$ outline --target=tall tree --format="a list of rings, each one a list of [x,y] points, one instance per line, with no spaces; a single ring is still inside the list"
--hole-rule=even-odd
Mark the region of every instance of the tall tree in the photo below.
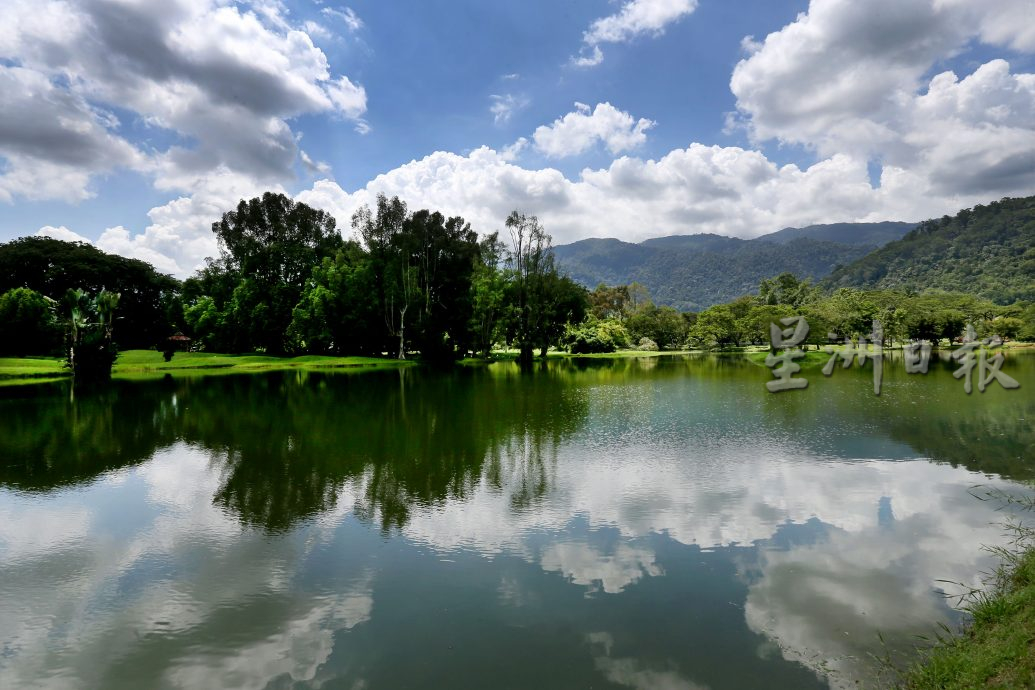
[[[529,216],[513,211],[505,222],[511,237],[510,261],[512,273],[512,295],[514,306],[514,338],[520,350],[519,361],[530,362],[546,315],[546,276],[556,272],[551,248],[552,240],[540,224],[536,216]]]
[[[457,350],[466,351],[469,340],[468,323],[471,313],[470,288],[471,279],[480,251],[476,234],[462,217],[444,218],[441,213],[422,210],[416,212],[405,221],[402,233],[397,236],[401,256],[415,274],[417,295],[413,323],[413,342],[426,359],[452,358]]]
[[[407,205],[397,197],[389,199],[383,194],[379,194],[376,203],[376,212],[372,213],[369,207],[363,206],[352,216],[352,227],[360,236],[366,249],[375,289],[375,298],[384,320],[383,341],[381,349],[391,351],[390,339],[396,338],[397,310],[396,295],[399,291],[399,282],[406,272],[398,265],[396,236],[400,234],[407,216]]]
[[[479,243],[479,259],[475,266],[471,279],[471,295],[472,313],[470,327],[475,349],[488,359],[492,348],[499,336],[500,325],[504,318],[507,307],[506,296],[506,278],[502,270],[505,245],[498,237],[498,233],[492,233]]]
[[[243,282],[234,290],[238,322],[251,325],[247,345],[273,352],[283,352],[285,348],[285,333],[291,321],[293,309],[301,296],[305,282],[314,267],[326,257],[332,256],[343,244],[333,216],[283,195],[266,192],[262,197],[240,202],[236,210],[225,213],[220,221],[213,224],[212,229],[218,238],[223,266],[226,271],[241,276]]]

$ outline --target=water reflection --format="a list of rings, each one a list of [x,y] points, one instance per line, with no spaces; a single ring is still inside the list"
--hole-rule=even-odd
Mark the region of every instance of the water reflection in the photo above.
[[[508,365],[443,372],[404,371],[349,376],[294,373],[121,383],[105,394],[68,400],[59,388],[0,403],[0,686],[250,687],[366,683],[368,687],[412,686],[795,687],[847,685],[873,671],[865,662],[880,633],[899,640],[957,618],[934,589],[939,578],[974,583],[989,564],[979,546],[999,539],[998,515],[966,493],[977,482],[1019,491],[1009,479],[1030,477],[1032,399],[1024,393],[965,397],[948,371],[917,379],[886,373],[884,395],[874,398],[866,371],[817,381],[804,396],[765,394],[766,369],[723,358],[566,361],[529,374]],[[1011,374],[1030,387],[1033,360],[1018,360]]]

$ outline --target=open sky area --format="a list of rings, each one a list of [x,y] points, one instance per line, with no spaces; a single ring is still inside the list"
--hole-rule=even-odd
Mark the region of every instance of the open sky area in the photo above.
[[[511,209],[537,215],[558,244],[589,237],[643,238],[705,232],[749,238],[790,226],[842,221],[919,220],[998,198],[1035,194],[1035,4],[1030,0],[536,0],[493,2],[479,0],[4,0],[0,34],[0,241],[36,233],[94,243],[104,250],[150,261],[162,271],[185,277],[218,250],[210,225],[241,199],[276,190],[333,213],[346,235],[353,212],[382,193],[401,196],[413,209],[426,207],[465,217],[480,234],[500,229]]]

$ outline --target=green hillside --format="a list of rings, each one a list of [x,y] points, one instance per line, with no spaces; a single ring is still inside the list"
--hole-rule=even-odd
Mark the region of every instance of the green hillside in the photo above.
[[[1000,304],[1009,304],[1019,300],[1035,300],[1035,196],[1003,200],[961,211],[953,217],[924,221],[900,240],[891,243],[833,272],[822,283],[823,288],[858,287],[911,291],[938,290],[965,292],[983,297]]]
[[[659,237],[635,245],[615,239],[590,239],[556,247],[555,254],[559,266],[575,280],[591,288],[602,282],[611,285],[638,282],[645,286],[656,303],[687,311],[697,311],[712,305],[729,301],[741,295],[756,292],[761,281],[783,272],[789,272],[814,281],[827,275],[836,266],[851,263],[874,249],[876,245],[861,245],[818,240],[805,236],[785,241],[745,240],[708,234]]]
[[[879,247],[901,238],[908,232],[916,227],[916,223],[885,221],[887,222],[818,224],[801,228],[786,228],[776,232],[761,236],[757,240],[785,243],[801,238],[805,238],[847,244]]]

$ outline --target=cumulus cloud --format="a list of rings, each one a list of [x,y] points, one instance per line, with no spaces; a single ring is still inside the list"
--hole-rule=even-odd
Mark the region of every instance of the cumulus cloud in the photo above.
[[[1031,27],[1031,4],[1022,0],[985,3],[920,0],[877,0],[868,4],[843,0],[812,0],[808,12],[762,41],[746,40],[744,46],[751,54],[735,66],[730,85],[736,97],[740,120],[755,140],[775,139],[808,146],[822,156],[845,154],[908,170],[931,182],[935,192],[946,195],[984,193],[998,194],[1029,191],[1035,181],[1035,120],[1031,116],[1035,102],[1035,74],[1012,74],[1005,60],[991,60],[962,79],[948,71],[925,81],[924,76],[938,61],[957,54],[973,39],[1020,49],[1035,49],[1035,32]]]
[[[341,227],[347,227],[353,212],[363,204],[372,205],[378,193],[401,196],[414,208],[428,207],[467,218],[480,233],[496,231],[512,209],[538,214],[558,244],[596,236],[613,236],[633,242],[659,235],[708,232],[749,238],[784,227],[836,221],[869,221],[936,216],[985,199],[981,196],[937,195],[928,181],[907,170],[886,166],[879,189],[871,185],[865,161],[840,154],[803,169],[793,165],[778,166],[759,152],[740,148],[694,144],[653,160],[622,156],[605,169],[586,169],[573,181],[554,168],[528,169],[513,163],[513,152],[500,153],[482,146],[466,156],[440,151],[380,175],[365,186],[350,193],[331,180],[320,180],[297,196],[298,200],[334,213]]]
[[[0,106],[0,151],[7,168],[0,182],[0,197],[58,198],[74,200],[88,196],[87,183],[91,175],[118,167],[143,167],[145,159],[153,166],[160,188],[188,189],[194,180],[222,167],[270,184],[291,179],[298,148],[287,120],[305,113],[331,113],[357,121],[366,110],[366,91],[344,75],[332,75],[326,57],[306,32],[292,27],[279,3],[258,2],[230,4],[216,0],[133,1],[87,0],[36,2],[14,0],[6,6],[4,27],[0,29],[0,56],[19,65],[1,68],[4,93],[9,95]],[[117,135],[118,121],[103,109],[109,105],[131,112],[145,125],[178,134],[178,143],[163,151],[141,151]],[[57,173],[53,185],[40,184],[47,174]]]
[[[643,118],[637,120],[627,112],[619,110],[607,102],[598,104],[592,111],[587,104],[575,103],[576,109],[550,124],[538,127],[532,136],[536,148],[547,156],[558,158],[580,154],[590,149],[598,142],[603,143],[611,153],[616,155],[642,145],[646,140],[646,131],[654,126],[656,122]]]
[[[36,236],[41,237],[47,237],[67,242],[80,242],[89,244],[93,244],[89,239],[72,231],[68,228],[64,226],[55,227],[51,226],[44,226],[37,231]]]
[[[656,160],[622,156],[603,169],[585,169],[573,180],[555,168],[528,169],[513,162],[528,143],[521,139],[500,152],[482,146],[466,155],[439,151],[394,169],[350,192],[331,179],[319,179],[294,198],[334,214],[343,233],[348,233],[353,213],[363,205],[373,206],[379,193],[402,198],[413,208],[429,208],[468,219],[478,233],[497,231],[512,209],[538,215],[557,244],[606,235],[634,242],[661,235],[705,232],[750,238],[784,227],[846,221],[912,220],[938,216],[987,200],[987,191],[951,192],[937,181],[904,168],[885,165],[878,188],[872,187],[865,159],[839,154],[804,168],[791,164],[779,166],[760,152],[736,147],[694,145],[675,150]],[[152,224],[141,234],[128,238],[114,232],[104,244],[112,250],[142,259],[155,250],[175,263],[177,275],[187,275],[217,252],[210,225],[240,200],[261,194],[268,187],[225,169],[196,181],[190,193],[149,211]]]
[[[598,65],[604,59],[600,45],[606,43],[620,43],[627,42],[642,35],[660,35],[668,25],[692,13],[696,8],[697,4],[696,0],[630,0],[625,2],[617,13],[595,20],[583,36],[583,51],[572,60],[576,65],[586,67]]]
[[[217,240],[211,230],[212,224],[220,219],[223,213],[234,208],[240,200],[261,195],[264,191],[285,192],[279,185],[262,185],[251,178],[223,168],[195,180],[188,189],[189,193],[150,210],[148,216],[151,222],[142,233],[132,234],[122,226],[106,229],[96,243],[100,249],[151,262],[161,270],[184,278],[203,265],[205,258],[218,256]]]
[[[0,91],[4,96],[0,101],[0,156],[8,162],[0,177],[0,200],[10,201],[15,197],[34,199],[58,198],[67,201],[76,201],[89,197],[88,180],[91,174],[108,171],[118,167],[143,167],[144,157],[131,144],[115,133],[119,123],[113,115],[92,106],[80,95],[59,87],[44,75],[34,70],[0,65]]]

